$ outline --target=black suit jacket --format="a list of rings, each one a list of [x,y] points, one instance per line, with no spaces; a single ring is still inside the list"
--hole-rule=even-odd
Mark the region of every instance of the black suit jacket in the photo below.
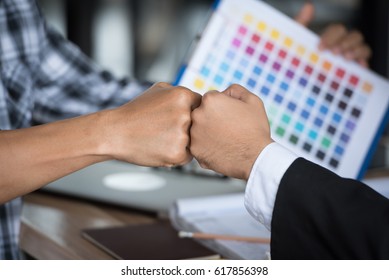
[[[358,181],[342,178],[324,168],[303,159],[298,158],[289,168],[282,178],[276,198],[271,227],[272,231],[271,248],[272,259],[389,259],[389,200],[370,188]]]

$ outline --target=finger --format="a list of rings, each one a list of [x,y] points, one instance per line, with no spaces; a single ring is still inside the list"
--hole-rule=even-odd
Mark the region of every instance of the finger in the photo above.
[[[372,52],[369,46],[365,45],[362,45],[364,46],[358,48],[353,51],[354,53],[355,58],[362,66],[367,67],[368,67],[368,60],[371,58]]]
[[[306,2],[298,13],[295,18],[296,21],[304,26],[308,26],[312,21],[314,17],[314,12],[315,12],[313,3],[310,1],[306,1]]]
[[[245,88],[239,85],[235,84],[227,88],[223,93],[229,96],[234,98],[245,102],[249,102],[253,97],[257,97],[255,95],[250,92]]]
[[[369,64],[368,61],[361,59],[363,60],[359,60],[357,61],[362,67],[366,68],[369,68]]]
[[[319,45],[319,49],[323,50],[326,49],[330,49],[339,54],[341,52],[340,51],[337,47],[347,34],[347,30],[343,25],[339,24],[333,24],[326,28],[321,37]]]
[[[190,106],[191,111],[200,106],[202,96],[199,94],[193,91],[188,88],[182,86],[178,86],[173,89],[179,94],[179,97],[185,104]]]
[[[200,94],[193,92],[192,93],[192,98],[191,109],[192,111],[197,108],[201,105],[202,97]]]
[[[190,152],[189,148],[186,148],[185,153],[185,154],[184,158],[180,161],[175,163],[174,166],[181,166],[186,164],[190,162],[193,158],[192,154]]]
[[[152,87],[156,87],[165,89],[166,88],[171,88],[172,86],[171,84],[164,82],[159,82],[155,83]]]
[[[362,44],[363,44],[363,37],[360,33],[356,31],[352,31],[344,37],[342,41],[339,44],[340,49],[341,53],[347,53],[355,49]]]

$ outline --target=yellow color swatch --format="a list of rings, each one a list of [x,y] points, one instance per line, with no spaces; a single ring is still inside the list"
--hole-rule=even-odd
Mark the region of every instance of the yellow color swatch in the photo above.
[[[199,78],[197,78],[194,82],[194,86],[198,89],[203,89],[205,84],[203,80]]]
[[[297,53],[301,56],[303,56],[304,55],[306,50],[304,46],[300,45],[299,45],[297,49]]]
[[[251,24],[253,21],[253,16],[250,14],[246,14],[244,17],[244,22],[248,24]]]
[[[284,45],[289,48],[292,46],[293,42],[293,41],[290,37],[286,37],[284,41]]]
[[[261,21],[261,23],[260,21],[257,25],[257,29],[261,32],[264,32],[265,31],[267,27],[266,23],[265,23]]]
[[[273,29],[271,33],[271,38],[275,40],[277,40],[280,36],[280,32],[278,30],[274,29]]]
[[[317,63],[317,62],[319,58],[318,54],[314,53],[313,52],[310,56],[310,61],[313,63]]]
[[[373,85],[370,83],[369,82],[365,82],[363,86],[363,91],[367,93],[371,93],[373,89]]]

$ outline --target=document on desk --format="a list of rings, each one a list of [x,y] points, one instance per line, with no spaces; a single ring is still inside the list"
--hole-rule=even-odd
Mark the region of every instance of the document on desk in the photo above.
[[[372,178],[363,180],[364,183],[373,189],[378,192],[382,195],[388,198],[389,198],[389,177],[380,177],[376,178]]]
[[[244,194],[241,193],[237,194],[230,194],[199,198],[178,199],[170,211],[170,218],[173,225],[177,230],[191,231],[215,234],[270,238],[270,232],[261,224],[253,218],[250,215],[246,210],[244,204]],[[269,244],[252,243],[236,241],[218,240],[198,240],[199,242],[208,247],[227,259],[268,259],[270,248]]]

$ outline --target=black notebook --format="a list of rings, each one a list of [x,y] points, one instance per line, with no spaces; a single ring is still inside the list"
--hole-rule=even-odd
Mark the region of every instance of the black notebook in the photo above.
[[[117,259],[128,260],[167,260],[190,259],[215,259],[220,258],[218,254],[210,250],[193,240],[179,238],[176,230],[167,222],[158,222],[158,223],[139,225],[131,225],[98,229],[87,229],[82,231],[82,235],[87,239]]]

